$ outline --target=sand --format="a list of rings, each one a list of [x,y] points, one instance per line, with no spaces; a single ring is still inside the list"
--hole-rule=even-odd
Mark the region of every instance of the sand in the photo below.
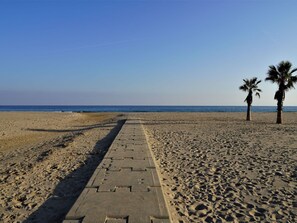
[[[61,222],[81,192],[94,170],[103,157],[113,139],[117,133],[121,124],[117,122],[115,118],[117,114],[89,114],[67,113],[0,113],[0,172],[1,170],[0,179],[1,184],[0,197],[0,222]]]
[[[157,113],[153,114],[138,114],[145,122],[145,127],[150,146],[158,163],[163,188],[173,220],[173,222],[281,222],[297,222],[297,113],[284,113],[285,124],[281,125],[275,124],[276,113],[261,113],[253,114],[254,118],[253,122],[245,122],[245,113]]]
[[[155,158],[166,201],[174,223],[191,222],[297,222],[297,113],[284,113],[284,125],[275,124],[276,113],[253,113],[253,121],[245,122],[245,113],[134,113],[130,115],[142,119],[149,144]],[[1,184],[0,197],[0,222],[60,222],[73,204],[104,155],[122,125],[114,118],[118,114],[106,114],[22,113],[0,113],[0,180]]]

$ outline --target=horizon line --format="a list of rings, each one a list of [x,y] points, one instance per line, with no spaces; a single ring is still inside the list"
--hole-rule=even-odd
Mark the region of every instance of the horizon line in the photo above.
[[[35,105],[31,104],[25,105],[17,104],[19,105],[2,105],[0,104],[1,107],[8,106],[12,106],[10,107],[17,106],[71,106],[75,107],[84,106],[109,106],[126,107],[130,106],[141,107],[149,107],[147,106],[154,107],[225,107],[246,107],[246,105],[89,105],[91,104],[85,105],[78,105],[80,104],[72,105],[62,105],[64,104],[48,105],[44,104],[40,105],[36,104]],[[252,105],[252,107],[275,107],[278,105]],[[297,107],[297,105],[285,105],[282,107]]]

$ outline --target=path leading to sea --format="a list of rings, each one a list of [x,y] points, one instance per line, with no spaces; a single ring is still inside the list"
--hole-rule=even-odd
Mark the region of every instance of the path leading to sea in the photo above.
[[[128,119],[115,139],[105,157],[95,171],[87,185],[67,215],[63,223],[170,223],[169,217],[157,172],[144,132],[142,124],[139,120]]]

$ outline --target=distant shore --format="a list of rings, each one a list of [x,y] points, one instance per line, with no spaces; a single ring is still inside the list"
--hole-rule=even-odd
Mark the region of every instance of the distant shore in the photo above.
[[[291,222],[297,222],[297,206],[296,153],[297,112],[285,112],[283,125],[275,125],[276,113],[252,113],[252,122],[245,122],[245,112],[232,113],[228,112],[134,112],[124,114],[142,120],[149,144],[156,159],[164,194],[169,206],[174,222],[209,222],[219,220],[225,221]],[[104,155],[122,125],[118,120],[125,118],[119,113],[71,113],[39,112],[0,112],[0,167],[1,171],[0,222],[61,222]]]
[[[24,112],[24,111],[29,112],[75,112],[79,113],[106,112],[246,112],[246,106],[0,106],[0,112],[3,111],[11,112],[15,111]],[[252,106],[252,112],[276,112],[276,106]],[[284,112],[297,112],[297,106],[284,106]]]

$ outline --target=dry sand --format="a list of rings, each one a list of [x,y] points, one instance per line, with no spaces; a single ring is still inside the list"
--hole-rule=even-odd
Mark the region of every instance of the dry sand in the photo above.
[[[165,196],[174,222],[297,222],[297,113],[284,113],[286,124],[280,125],[274,124],[276,113],[255,113],[253,122],[246,122],[244,113],[141,113],[132,115],[144,119],[144,126],[161,175],[161,180]],[[24,113],[0,113],[0,180],[1,184],[0,197],[0,222],[60,222],[73,204],[119,130],[122,124],[115,119],[116,114],[104,114]]]
[[[297,113],[284,113],[286,124],[280,125],[275,124],[276,113],[258,113],[253,115],[255,119],[251,122],[245,122],[245,113],[156,113],[154,114],[138,114],[145,122],[146,133],[161,173],[161,179],[163,188],[174,222],[297,222]]]
[[[84,187],[89,178],[98,164],[101,160],[113,139],[119,130],[121,125],[115,118],[117,114],[89,114],[67,113],[0,113],[0,199],[0,222],[61,222],[68,211]]]

